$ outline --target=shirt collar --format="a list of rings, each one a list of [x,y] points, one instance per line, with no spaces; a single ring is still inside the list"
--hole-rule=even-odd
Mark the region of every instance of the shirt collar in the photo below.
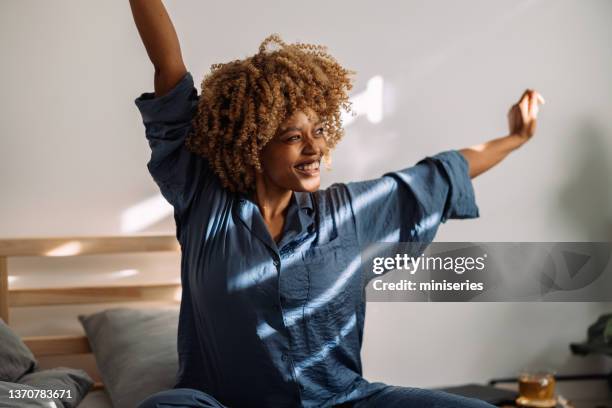
[[[314,208],[314,204],[312,198],[311,193],[307,192],[295,192],[292,198],[292,202],[295,198],[295,201],[301,210],[307,210],[309,216],[313,214]],[[238,193],[240,201],[244,203],[244,202],[248,201],[255,205],[255,203],[250,200],[247,195],[242,193]]]
[[[279,248],[283,247],[287,244],[293,241],[302,238],[311,231],[311,227],[314,223],[313,208],[313,203],[310,193],[304,192],[294,192],[291,199],[288,210],[283,232],[283,236],[279,244]]]
[[[303,210],[308,210],[311,214],[314,210],[314,204],[312,201],[311,193],[304,192],[300,191],[294,191],[292,199],[293,200],[295,196],[295,200],[300,208]],[[240,202],[244,203],[248,201],[255,204],[246,194],[240,193],[238,195]]]
[[[279,243],[281,248],[285,244],[293,239],[308,233],[314,222],[314,205],[311,193],[305,192],[294,192],[290,202],[282,240]],[[271,239],[261,215],[255,203],[248,198],[245,194],[239,193],[238,195],[239,199],[238,214],[244,224],[261,240],[272,249],[276,248],[275,244]],[[296,217],[295,211],[299,209]]]
[[[309,210],[307,211],[309,215],[313,215],[312,214],[314,210],[313,199],[312,201],[311,193],[305,192],[294,192],[294,194],[296,201],[300,208],[301,209]]]

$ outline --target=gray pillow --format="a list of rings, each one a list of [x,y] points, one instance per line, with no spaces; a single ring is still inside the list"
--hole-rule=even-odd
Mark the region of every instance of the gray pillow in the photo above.
[[[115,408],[133,408],[151,394],[172,388],[175,384],[178,367],[178,358],[176,345],[178,325],[178,308],[167,309],[147,309],[114,308],[86,316],[81,314],[78,317],[86,333],[107,391]]]
[[[23,376],[19,381],[20,384],[24,384],[42,390],[58,390],[58,398],[63,404],[64,408],[73,408],[77,407],[93,385],[93,381],[87,373],[83,370],[63,367],[59,367],[51,369],[42,370]]]
[[[5,323],[1,318],[0,320],[0,381],[11,382],[16,381],[25,374],[34,370],[37,366],[37,361],[32,353],[23,342]]]
[[[13,408],[18,407],[39,408],[63,408],[62,402],[58,399],[48,398],[41,398],[36,389],[27,385],[0,381],[0,408]],[[17,398],[10,398],[12,397],[19,397]]]

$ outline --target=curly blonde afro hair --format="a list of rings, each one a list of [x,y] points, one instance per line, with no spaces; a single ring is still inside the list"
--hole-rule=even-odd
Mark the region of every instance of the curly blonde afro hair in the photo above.
[[[329,54],[325,46],[299,43],[286,44],[277,33],[268,37],[261,43],[258,53],[246,59],[211,65],[211,72],[203,78],[197,113],[193,121],[193,130],[186,140],[188,150],[207,158],[211,167],[221,180],[222,185],[232,191],[247,193],[255,188],[255,171],[261,172],[260,151],[276,134],[281,123],[296,111],[309,108],[316,112],[323,123],[328,149],[324,156],[325,163],[329,163],[329,152],[343,136],[341,121],[341,107],[350,113],[348,93],[352,88],[351,76],[356,72],[345,69]],[[266,48],[274,42],[277,49],[270,50]]]

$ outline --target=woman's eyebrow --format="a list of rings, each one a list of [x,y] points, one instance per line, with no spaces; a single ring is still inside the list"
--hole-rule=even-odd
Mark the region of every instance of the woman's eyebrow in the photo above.
[[[289,131],[302,131],[302,128],[300,127],[288,127],[281,130],[281,133],[285,133]]]
[[[292,126],[280,130],[280,133],[283,134],[289,131],[302,131],[302,128],[297,126]],[[315,127],[323,125],[323,121],[319,121],[314,125]]]

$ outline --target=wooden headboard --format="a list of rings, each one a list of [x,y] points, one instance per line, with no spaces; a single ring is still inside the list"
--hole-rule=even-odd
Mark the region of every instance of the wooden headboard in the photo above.
[[[8,259],[14,257],[31,257],[84,256],[91,255],[148,252],[179,252],[181,247],[173,235],[139,235],[133,236],[82,237],[43,238],[0,239],[0,317],[10,326],[10,308],[26,306],[67,305],[102,303],[146,301],[159,301],[178,302],[175,295],[181,284],[161,284],[152,285],[69,287],[61,288],[11,289],[9,283]],[[24,337],[23,340],[37,358],[43,357],[82,354],[91,354],[91,350],[86,336],[65,335],[61,336],[46,336]],[[96,382],[93,389],[100,389],[105,386],[100,382]],[[95,378],[100,378],[98,373],[88,372]]]

